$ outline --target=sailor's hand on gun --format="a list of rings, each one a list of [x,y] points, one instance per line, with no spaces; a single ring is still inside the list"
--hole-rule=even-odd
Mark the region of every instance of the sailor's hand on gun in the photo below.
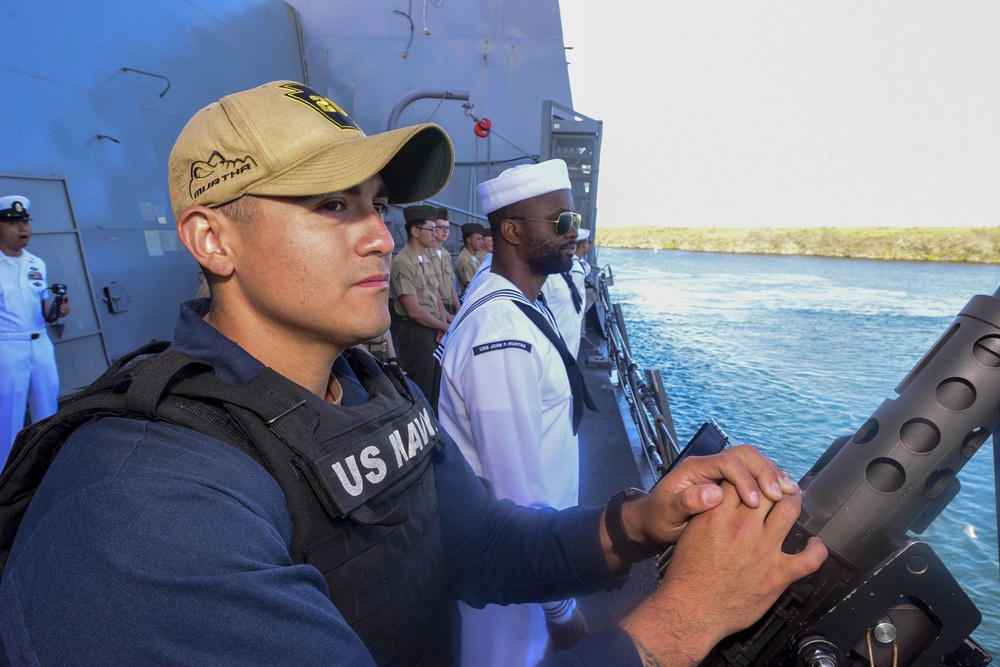
[[[715,507],[724,500],[720,481],[732,484],[742,502],[752,508],[759,508],[762,498],[776,503],[786,494],[795,494],[799,492],[798,486],[772,461],[751,445],[739,445],[714,456],[688,457],[656,484],[649,495],[627,503],[622,508],[622,520],[629,537],[639,543],[650,547],[670,545],[676,542],[692,517]],[[608,560],[614,570],[625,565],[613,558],[613,554]],[[610,539],[605,550],[610,553]]]
[[[693,516],[678,540],[664,582],[620,624],[632,637],[646,665],[694,665],[701,661],[716,643],[732,633],[747,627],[760,618],[791,583],[817,570],[827,556],[827,550],[820,540],[812,537],[802,552],[792,555],[781,552],[782,543],[801,511],[801,493],[782,494],[776,502],[767,481],[755,507],[747,500],[745,490],[724,481],[719,487],[721,497],[712,509]]]

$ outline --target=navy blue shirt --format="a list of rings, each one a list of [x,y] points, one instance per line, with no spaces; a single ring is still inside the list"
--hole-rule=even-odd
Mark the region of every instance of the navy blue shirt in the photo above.
[[[294,564],[289,554],[292,527],[280,486],[263,467],[234,447],[194,431],[166,423],[106,417],[83,425],[70,436],[45,478],[21,525],[0,588],[0,631],[13,664],[71,665],[75,664],[372,665],[368,651],[330,601],[324,579],[312,566]],[[620,585],[623,580],[609,571],[599,541],[600,508],[576,508],[560,512],[524,508],[496,498],[475,475],[449,437],[444,448],[433,456],[450,596],[474,605],[562,599]],[[208,301],[184,303],[172,343],[178,349],[212,364],[221,380],[247,382],[264,368],[261,363],[201,319]],[[614,627],[546,660],[545,665],[642,665],[625,631]],[[342,356],[333,366],[347,406],[363,403],[368,395]]]

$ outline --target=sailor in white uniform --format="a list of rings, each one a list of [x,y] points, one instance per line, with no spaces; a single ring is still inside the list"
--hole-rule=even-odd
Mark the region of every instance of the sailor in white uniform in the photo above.
[[[549,275],[541,289],[546,303],[555,316],[559,330],[572,356],[576,358],[580,348],[585,293],[582,284],[582,272],[579,288],[572,271],[582,271],[577,265],[575,256],[572,269],[564,273]]]
[[[574,259],[574,263],[571,274],[577,287],[584,296],[584,304],[581,315],[584,320],[587,313],[596,301],[596,290],[591,282],[591,267],[586,258],[590,247],[590,230],[581,228],[576,242],[577,248]],[[581,330],[585,329],[581,319]]]
[[[516,167],[480,185],[477,190],[495,233],[491,267],[479,273],[436,353],[443,367],[438,407],[441,421],[477,474],[492,482],[496,495],[528,506],[564,508],[577,504],[579,492],[579,453],[574,421],[574,399],[564,360],[550,336],[558,337],[556,320],[538,295],[547,274],[569,270],[580,217],[574,213],[567,168],[560,159],[539,164]],[[557,645],[568,637],[571,644],[586,635],[586,625],[572,600],[545,604],[491,605],[479,610],[462,604],[462,664],[466,667],[529,667],[543,658],[550,632]],[[522,309],[526,306],[544,320],[548,335]]]
[[[35,422],[56,412],[58,404],[59,381],[53,346],[46,331],[44,298],[48,289],[45,262],[25,249],[31,237],[30,216],[30,200],[22,195],[0,197],[0,464],[5,462],[16,435],[23,427],[26,406],[30,406],[31,421]],[[60,317],[69,314],[68,298],[60,309]]]

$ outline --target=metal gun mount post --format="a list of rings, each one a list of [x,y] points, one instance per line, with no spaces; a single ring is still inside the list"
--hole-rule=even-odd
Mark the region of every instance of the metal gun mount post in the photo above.
[[[406,94],[400,98],[391,110],[387,125],[389,131],[396,129],[403,110],[413,102],[419,99],[431,98],[436,99],[446,99],[467,101],[469,98],[469,91],[425,90],[415,90]]]
[[[992,296],[974,295],[940,338],[896,388],[898,398],[885,400],[853,436],[838,438],[800,482],[803,488],[802,515],[785,542],[786,552],[800,551],[810,535],[820,536],[831,554],[819,571],[790,587],[759,623],[721,642],[702,665],[809,665],[850,666],[868,664],[868,643],[872,636],[892,639],[874,643],[877,664],[925,667],[986,665],[991,659],[968,636],[982,620],[978,610],[926,543],[906,536],[906,531],[922,532],[960,490],[957,473],[1000,426],[1000,288]]]

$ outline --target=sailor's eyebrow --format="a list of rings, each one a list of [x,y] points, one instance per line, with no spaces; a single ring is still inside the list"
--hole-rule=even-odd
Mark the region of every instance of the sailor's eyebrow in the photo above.
[[[362,185],[356,185],[345,189],[312,196],[298,197],[290,197],[289,199],[297,200],[300,203],[306,205],[318,202],[324,199],[338,195],[359,196],[363,194]],[[378,187],[372,198],[383,198],[388,199],[390,195],[388,187],[384,183]]]

